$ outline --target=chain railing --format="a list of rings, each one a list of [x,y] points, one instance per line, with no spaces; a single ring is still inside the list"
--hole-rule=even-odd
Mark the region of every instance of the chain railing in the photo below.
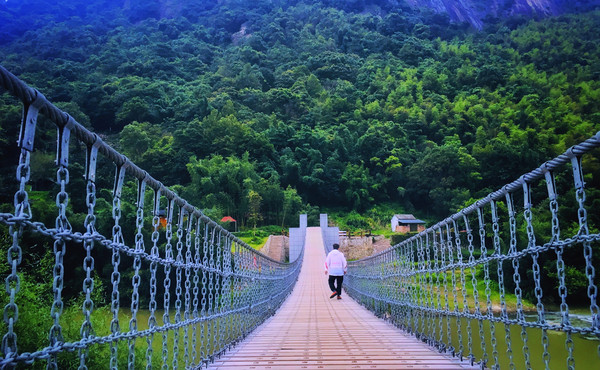
[[[600,243],[598,203],[600,199],[598,166],[600,139],[600,132],[593,137],[571,148],[567,152],[420,233],[376,255],[349,263],[349,270],[344,285],[350,295],[372,311],[438,349],[488,368],[574,368],[576,357],[582,368],[600,368],[600,319],[596,270],[600,265]],[[580,357],[575,356],[575,343],[586,348],[577,348]],[[584,166],[591,172],[586,175],[583,170]],[[586,188],[586,181],[594,183]]]
[[[22,125],[18,142],[19,158],[17,165],[13,213],[0,213],[0,232],[7,234],[10,245],[6,246],[7,264],[5,301],[0,364],[1,368],[46,361],[46,368],[59,368],[67,361],[69,367],[87,368],[95,352],[106,351],[103,368],[198,368],[206,366],[273,314],[293,288],[300,270],[302,257],[289,264],[279,263],[257,252],[195,208],[48,101],[42,94],[31,88],[0,66],[0,85],[23,102]],[[55,225],[48,225],[37,218],[30,198],[33,154],[38,112],[50,119],[57,128],[55,203]],[[33,238],[52,247],[52,281],[48,311],[34,313],[48,316],[48,327],[28,328],[28,322],[18,322],[29,306],[20,306],[22,282],[31,266],[25,266],[23,249],[25,241]],[[82,181],[69,182],[75,172],[68,163],[83,148],[86,155]],[[114,186],[110,189],[100,187],[99,168],[106,170],[107,165],[116,166]],[[19,342],[21,336],[27,337],[31,330],[47,332],[45,343],[28,343],[24,349]],[[100,297],[100,274],[107,275],[107,300]],[[81,290],[67,299],[63,291],[81,283]],[[65,332],[66,327],[80,327],[76,336]],[[69,199],[80,194],[84,204],[75,204]],[[74,256],[81,256],[77,265],[66,265],[66,260],[73,261]],[[75,207],[83,211],[84,217],[73,217]],[[74,304],[79,305],[78,314],[72,314]],[[76,224],[75,218],[84,223]]]

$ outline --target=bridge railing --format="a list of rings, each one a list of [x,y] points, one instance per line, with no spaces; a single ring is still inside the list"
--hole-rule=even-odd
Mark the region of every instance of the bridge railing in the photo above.
[[[13,149],[17,155],[13,211],[6,212],[8,205],[1,205],[0,221],[1,249],[7,260],[0,263],[6,289],[0,300],[4,305],[0,335],[0,368],[46,361],[48,368],[97,367],[105,368],[200,367],[208,364],[273,314],[293,288],[300,270],[302,257],[289,264],[279,263],[257,252],[162,184],[48,101],[42,94],[31,88],[0,66],[0,85],[24,103],[18,147]],[[39,165],[32,166],[39,112],[56,126],[56,182],[44,194],[55,198],[55,202],[43,202],[39,193],[32,190],[31,179]],[[36,269],[29,264],[40,263],[36,256],[50,255],[51,266],[44,281],[30,281],[27,272]],[[23,286],[49,286],[40,297],[26,296]],[[42,326],[31,327],[25,318],[33,315],[45,317],[36,319]],[[110,167],[115,167],[113,185],[99,173],[111,173]],[[43,208],[45,214],[53,214],[52,219],[41,220],[35,211]],[[44,341],[30,341],[36,335]],[[34,307],[40,312],[26,312]],[[5,129],[11,122],[2,122]]]
[[[374,256],[349,263],[349,271],[344,284],[349,294],[371,310],[438,349],[490,368],[574,368],[576,356],[581,368],[597,368],[600,364],[598,341],[600,337],[600,316],[598,304],[598,278],[596,271],[600,265],[599,158],[600,132],[584,142],[571,148],[565,153],[420,233]]]

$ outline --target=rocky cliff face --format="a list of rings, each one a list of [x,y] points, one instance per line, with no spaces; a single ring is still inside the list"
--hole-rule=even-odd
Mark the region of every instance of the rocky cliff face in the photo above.
[[[600,7],[600,0],[590,0],[586,1],[574,0],[464,0],[401,0],[395,2],[399,3],[403,2],[414,8],[428,8],[438,13],[447,13],[452,20],[460,22],[467,22],[480,30],[483,26],[484,22],[486,18],[504,18],[521,15],[529,17],[544,17],[558,15],[565,13],[574,12],[585,11]]]

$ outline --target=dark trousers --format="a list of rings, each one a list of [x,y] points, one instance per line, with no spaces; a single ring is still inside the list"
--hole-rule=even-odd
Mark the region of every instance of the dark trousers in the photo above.
[[[329,275],[329,279],[328,281],[331,292],[336,291],[339,297],[340,295],[341,297],[343,278],[343,276],[335,276]],[[337,281],[337,287],[333,284]]]

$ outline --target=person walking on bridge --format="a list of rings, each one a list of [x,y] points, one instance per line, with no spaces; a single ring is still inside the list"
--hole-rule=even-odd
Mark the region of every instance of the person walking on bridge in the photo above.
[[[343,278],[346,273],[347,269],[347,262],[343,253],[339,251],[339,244],[333,244],[333,249],[327,256],[325,262],[325,275],[329,274],[329,278],[328,280],[329,286],[332,292],[330,298],[333,298],[337,296],[337,300],[342,299],[341,297]]]

